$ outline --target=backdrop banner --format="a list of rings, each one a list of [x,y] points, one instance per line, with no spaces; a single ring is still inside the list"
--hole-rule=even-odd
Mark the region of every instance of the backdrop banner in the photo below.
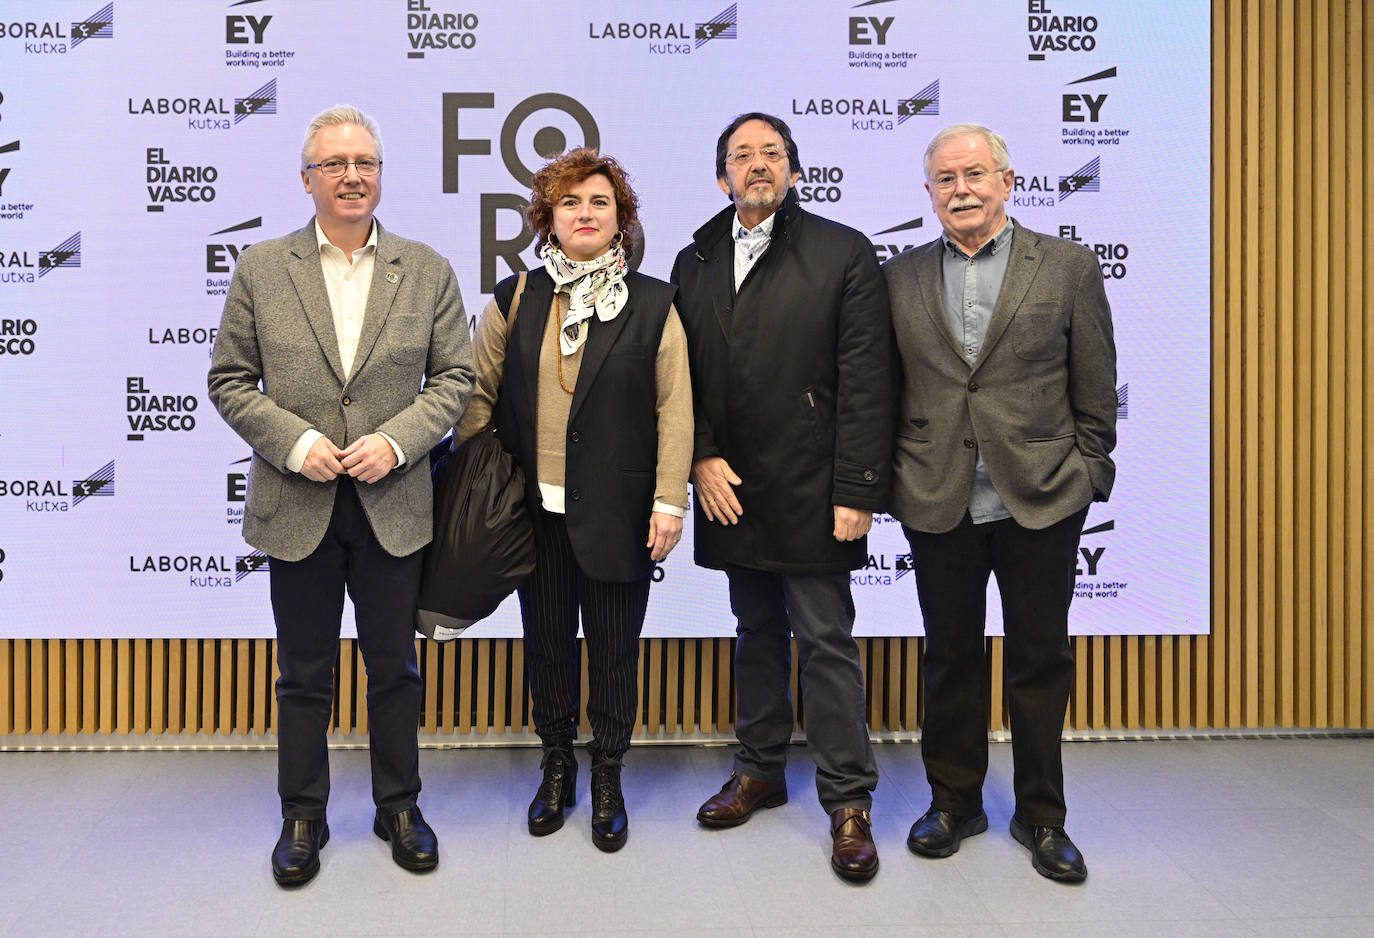
[[[1113,310],[1119,359],[1118,481],[1111,503],[1093,505],[1083,534],[1071,626],[1075,634],[1204,633],[1209,629],[1210,127],[1210,4],[1204,0],[1023,0],[1009,4],[948,0],[338,0],[188,0],[174,4],[127,0],[7,0],[0,9],[0,637],[270,637],[267,558],[241,541],[249,449],[217,416],[206,395],[206,367],[237,256],[251,243],[300,228],[313,214],[299,174],[303,131],[313,115],[336,103],[353,103],[379,121],[385,152],[380,218],[392,232],[429,243],[452,261],[473,323],[499,279],[537,263],[521,214],[543,155],[586,144],[617,157],[634,177],[646,236],[639,269],[663,279],[693,230],[726,204],[713,176],[715,138],[735,114],[760,109],[787,120],[799,145],[803,207],[864,231],[883,260],[939,236],[939,223],[923,187],[922,154],[933,133],[950,123],[982,122],[1007,137],[1017,178],[1008,214],[1029,227],[1083,243],[1099,256]],[[655,571],[645,636],[686,637],[733,634],[724,576],[693,566],[690,523],[681,547]],[[860,636],[921,634],[922,626],[901,525],[880,515],[869,538],[869,564],[852,576]],[[468,636],[519,636],[519,609],[514,597]],[[999,599],[989,586],[989,633],[1001,634]]]

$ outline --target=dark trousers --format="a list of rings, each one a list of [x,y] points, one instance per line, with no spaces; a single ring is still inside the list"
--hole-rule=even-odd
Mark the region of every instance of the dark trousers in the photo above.
[[[284,819],[323,819],[330,788],[326,735],[333,715],[334,669],[338,657],[344,589],[354,603],[358,638],[368,675],[367,697],[373,797],[378,809],[388,815],[414,806],[420,787],[417,731],[421,701],[421,683],[416,665],[414,615],[421,570],[421,552],[398,558],[387,553],[375,538],[351,479],[341,476],[329,526],[319,546],[307,558],[293,563],[270,557],[270,588],[278,642],[278,784]]]
[[[926,635],[924,666],[925,712],[921,746],[934,807],[961,815],[975,812],[982,807],[982,788],[988,765],[989,688],[984,633],[988,578],[994,573],[1002,599],[1004,623],[1004,674],[1012,731],[1016,811],[1031,825],[1062,826],[1065,818],[1061,734],[1074,676],[1074,662],[1068,638],[1067,615],[1074,587],[1077,549],[1087,511],[1087,507],[1045,529],[1032,531],[1009,519],[975,525],[968,514],[953,531],[931,535],[902,526],[912,549],[913,566]]]
[[[546,746],[572,743],[576,736],[580,701],[580,663],[577,645],[579,609],[588,652],[589,686],[587,714],[592,730],[591,752],[616,756],[628,749],[639,702],[638,668],[639,640],[647,607],[650,577],[626,583],[591,579],[579,567],[570,542],[564,515],[544,511],[536,528],[536,567],[520,591],[526,666],[536,731]]]
[[[783,779],[788,747],[794,726],[794,710],[790,695],[791,641],[795,636],[799,658],[799,682],[804,698],[806,737],[817,767],[816,786],[820,802],[827,813],[847,807],[868,809],[879,778],[866,724],[864,684],[857,644],[852,636],[855,614],[848,574],[788,575],[731,567],[727,571],[732,611],[737,619],[737,639],[734,663],[737,700],[736,734],[742,746],[734,762],[737,773],[768,781]]]

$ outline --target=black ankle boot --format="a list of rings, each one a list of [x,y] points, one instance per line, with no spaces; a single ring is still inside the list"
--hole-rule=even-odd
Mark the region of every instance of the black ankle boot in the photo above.
[[[570,742],[545,747],[541,764],[543,779],[528,809],[528,825],[530,833],[535,836],[544,836],[560,829],[564,822],[564,809],[575,804],[577,765]]]
[[[592,813],[591,830],[595,846],[606,852],[614,852],[624,846],[628,835],[628,821],[621,786],[622,762],[618,755],[599,755],[594,756],[591,784]]]

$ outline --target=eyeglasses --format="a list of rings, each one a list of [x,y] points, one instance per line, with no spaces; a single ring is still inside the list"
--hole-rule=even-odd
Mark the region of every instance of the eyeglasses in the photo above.
[[[374,176],[380,171],[382,161],[378,159],[363,158],[357,160],[349,161],[338,159],[330,159],[314,164],[309,164],[306,169],[319,169],[324,176],[331,178],[341,177],[346,173],[347,167],[351,164],[360,176]]]
[[[727,154],[724,160],[730,165],[745,165],[751,163],[757,155],[762,156],[767,163],[777,163],[788,157],[784,149],[774,146],[767,146],[756,150],[752,148],[742,148]]]
[[[966,185],[970,188],[976,188],[987,182],[993,177],[994,173],[979,169],[975,169],[964,173],[962,177]],[[958,177],[952,173],[943,173],[930,180],[931,184],[937,191],[946,192],[953,190],[957,183]]]

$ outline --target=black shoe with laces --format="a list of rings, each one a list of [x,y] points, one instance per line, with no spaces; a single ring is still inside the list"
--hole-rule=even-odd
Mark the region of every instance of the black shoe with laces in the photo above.
[[[548,835],[560,829],[564,822],[564,809],[574,805],[577,775],[577,762],[573,752],[572,744],[568,742],[545,747],[542,763],[543,778],[528,810],[528,829],[533,836]]]
[[[614,852],[624,846],[628,836],[628,821],[621,786],[622,761],[618,756],[598,755],[593,762],[591,782],[592,815],[591,826],[593,842],[601,851]]]

